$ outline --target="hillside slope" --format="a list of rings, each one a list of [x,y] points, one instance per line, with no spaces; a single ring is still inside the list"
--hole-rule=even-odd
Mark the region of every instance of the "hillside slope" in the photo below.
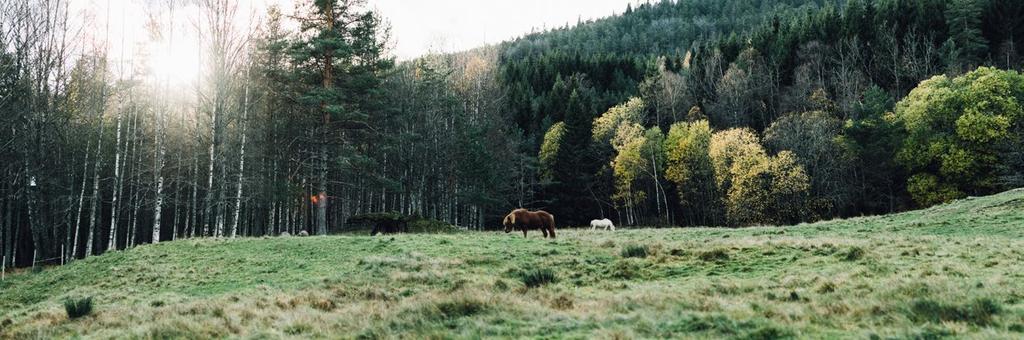
[[[11,275],[0,284],[0,338],[85,336],[90,337],[366,337],[483,336],[526,337],[741,337],[745,338],[810,337],[921,337],[951,335],[975,338],[1012,338],[1024,336],[1024,189],[901,214],[783,227],[732,229],[643,229],[612,232],[564,230],[557,241],[499,233],[463,233],[451,235],[401,235],[393,237],[331,237],[177,241],[106,254],[61,267]],[[69,296],[94,296],[96,310],[88,317],[68,321],[60,301]],[[544,284],[544,272],[544,268],[554,274],[554,282]],[[540,286],[528,289],[524,282],[538,282]],[[646,256],[622,257],[627,253]]]

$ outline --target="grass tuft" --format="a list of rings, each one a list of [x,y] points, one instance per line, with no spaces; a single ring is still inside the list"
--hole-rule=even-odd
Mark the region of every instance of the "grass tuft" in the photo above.
[[[560,310],[569,310],[574,308],[574,301],[572,297],[563,294],[558,296],[551,301],[551,307]]]
[[[700,253],[699,258],[704,261],[709,262],[719,262],[728,260],[729,256],[728,251],[722,248],[717,248],[712,250],[711,250]]]
[[[521,281],[529,288],[535,288],[547,284],[557,282],[557,277],[554,271],[548,268],[539,268],[525,271],[520,274]]]
[[[770,339],[780,339],[789,338],[793,336],[788,331],[775,327],[770,326],[766,326],[755,330],[744,336],[743,338],[752,340],[759,339],[769,340]]]
[[[79,298],[69,298],[64,300],[64,307],[69,319],[76,319],[90,314],[93,309],[93,298],[91,297]]]
[[[622,250],[620,254],[623,258],[646,258],[649,253],[649,248],[645,245],[626,245]]]
[[[438,302],[434,305],[438,314],[434,315],[440,319],[452,319],[471,316],[484,312],[487,308],[487,303],[478,299],[465,297],[452,299]]]
[[[611,277],[618,279],[630,280],[640,277],[640,269],[638,265],[634,261],[626,260],[620,260],[615,262],[611,268],[609,273]]]
[[[850,248],[845,252],[841,255],[844,261],[852,262],[857,261],[861,259],[866,255],[866,251],[860,247],[855,246]]]
[[[1000,304],[988,298],[980,298],[965,304],[959,305],[943,303],[928,299],[920,299],[913,302],[910,313],[912,318],[918,321],[939,323],[947,321],[960,322],[983,326],[991,324],[994,316],[1000,313],[1002,309]]]

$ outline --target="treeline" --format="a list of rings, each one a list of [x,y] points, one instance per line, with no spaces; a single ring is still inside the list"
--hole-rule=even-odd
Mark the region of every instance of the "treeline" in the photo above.
[[[1020,154],[1005,145],[1018,136],[1015,130],[992,146],[1000,151],[980,157],[950,146],[928,152],[947,163],[955,162],[947,153],[957,154],[966,165],[979,161],[986,166],[964,166],[956,176],[909,160],[923,155],[909,152],[913,127],[899,118],[899,104],[923,80],[943,73],[954,77],[984,64],[1004,69],[1019,69],[1022,26],[1017,19],[1024,6],[1017,1],[881,1],[853,0],[838,6],[831,3],[768,14],[763,20],[753,20],[749,32],[734,32],[681,47],[684,52],[644,58],[646,51],[589,55],[580,53],[580,46],[569,44],[562,49],[555,45],[524,59],[509,58],[503,68],[518,76],[502,78],[511,98],[534,98],[534,103],[512,100],[510,112],[532,114],[530,122],[552,121],[537,151],[549,183],[540,185],[537,206],[547,206],[570,223],[583,223],[591,216],[619,214],[624,224],[740,225],[793,222],[840,216],[887,213],[933,204],[968,195],[980,195],[1020,185],[1019,171],[1009,162]],[[729,210],[727,204],[711,209],[715,196],[728,200],[728,190],[754,190],[732,187],[734,174],[722,177],[731,166],[719,166],[714,185],[677,177],[653,149],[680,122],[697,123],[705,118],[713,135],[720,133],[747,141],[751,152],[768,158],[743,166],[745,172],[760,168],[793,169],[787,178],[807,177],[806,204],[768,204],[772,201],[790,202],[793,188],[755,199],[753,192],[732,196],[754,200]],[[635,110],[634,127],[610,134],[596,129],[602,117]],[[594,73],[562,60],[629,60],[605,67]],[[572,30],[584,31],[603,25],[641,20],[629,14]],[[583,116],[548,103],[572,105],[575,94],[584,99]],[[772,206],[754,214],[745,204],[756,203]],[[644,71],[643,79],[633,78],[630,64]],[[669,8],[680,3],[664,2],[651,8]],[[959,178],[956,185],[944,183],[943,179]],[[609,100],[622,104],[610,110]],[[562,83],[577,84],[566,91]],[[775,177],[761,172],[755,178]],[[518,55],[513,46],[508,55]]]
[[[190,237],[231,237],[298,233],[325,234],[345,231],[348,216],[370,212],[393,211],[477,229],[490,224],[495,208],[516,205],[515,187],[527,160],[520,157],[518,142],[499,110],[506,97],[497,80],[497,49],[466,56],[441,55],[397,65],[386,51],[387,25],[361,1],[302,2],[294,19],[273,8],[250,26],[240,26],[246,15],[233,0],[148,2],[145,40],[119,56],[110,54],[109,26],[122,23],[85,20],[85,27],[73,27],[66,1],[17,1],[0,4],[0,186],[0,251],[6,267],[59,263],[141,244]],[[160,65],[174,49],[189,49],[202,56],[196,78],[176,83]],[[187,33],[196,34],[199,46],[185,45]]]

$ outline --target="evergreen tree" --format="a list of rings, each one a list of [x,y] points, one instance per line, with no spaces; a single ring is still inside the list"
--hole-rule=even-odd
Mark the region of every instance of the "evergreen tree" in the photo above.
[[[988,42],[984,37],[981,30],[982,8],[980,0],[953,0],[948,3],[946,11],[946,19],[950,36],[948,41],[956,55],[950,62],[955,63],[961,67],[972,68],[985,59],[988,48]]]
[[[314,0],[306,5],[306,12],[299,17],[301,38],[292,45],[291,53],[295,66],[295,76],[304,86],[298,99],[317,115],[315,136],[309,136],[312,144],[318,145],[315,151],[317,182],[316,196],[312,199],[316,207],[315,220],[316,234],[327,234],[328,171],[343,161],[337,153],[339,146],[344,144],[345,135],[337,132],[348,129],[363,129],[368,116],[363,110],[368,103],[366,96],[376,85],[378,72],[391,64],[384,56],[384,42],[380,40],[381,21],[373,12],[360,10],[365,0]]]
[[[562,224],[583,224],[599,208],[590,191],[593,178],[599,165],[593,156],[592,139],[593,121],[595,117],[594,91],[583,75],[572,75],[569,81],[572,91],[566,104],[564,131],[557,149],[552,171],[553,183],[549,186],[545,200],[550,202],[552,212],[557,216],[563,216]]]

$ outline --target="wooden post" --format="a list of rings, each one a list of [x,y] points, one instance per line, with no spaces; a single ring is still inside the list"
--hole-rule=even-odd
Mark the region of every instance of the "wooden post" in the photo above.
[[[0,281],[6,280],[5,279],[6,259],[6,255],[2,255],[2,260],[0,260]]]

